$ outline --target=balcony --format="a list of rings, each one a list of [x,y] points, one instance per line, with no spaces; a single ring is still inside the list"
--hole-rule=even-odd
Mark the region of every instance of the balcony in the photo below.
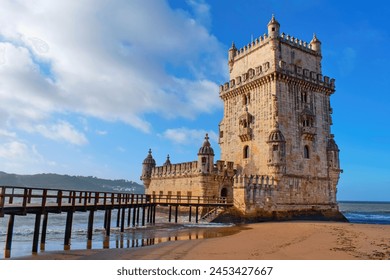
[[[252,129],[249,127],[240,127],[239,132],[239,136],[241,141],[243,142],[248,141],[252,139]]]
[[[306,126],[301,128],[301,133],[304,139],[307,140],[313,140],[316,134],[317,134],[316,131],[316,127],[315,127]]]

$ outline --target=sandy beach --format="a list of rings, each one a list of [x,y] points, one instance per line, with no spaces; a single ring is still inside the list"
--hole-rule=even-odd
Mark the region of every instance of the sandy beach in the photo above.
[[[378,225],[322,222],[279,222],[277,223],[261,223],[244,225],[238,233],[221,237],[191,240],[166,242],[151,246],[138,248],[114,249],[77,250],[46,252],[17,259],[42,260],[127,260],[131,259],[144,260],[240,260],[255,259],[278,260],[390,260],[390,225]]]

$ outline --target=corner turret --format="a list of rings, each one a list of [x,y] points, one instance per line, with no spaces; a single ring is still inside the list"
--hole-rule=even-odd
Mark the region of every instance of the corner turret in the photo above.
[[[321,43],[316,36],[315,32],[313,35],[313,38],[310,43],[312,50],[318,52],[316,53],[321,54]]]
[[[214,152],[210,144],[208,135],[206,132],[205,140],[202,146],[199,150],[198,155],[198,165],[200,168],[200,172],[205,173],[210,173],[213,171],[214,163]]]
[[[140,178],[144,183],[145,188],[148,188],[150,184],[151,180],[152,169],[156,166],[156,163],[152,155],[152,152],[150,148],[147,156],[144,160],[142,166],[142,174]]]
[[[339,151],[340,151],[334,139],[334,135],[332,134],[331,134],[327,144],[327,152],[328,166],[333,169],[338,170],[340,169],[339,155]]]
[[[276,123],[273,130],[269,134],[268,140],[267,142],[269,150],[268,167],[270,172],[275,175],[280,174],[284,174],[286,171],[286,141],[284,136],[280,130],[278,123]]]
[[[278,21],[276,20],[274,15],[272,15],[272,17],[269,23],[268,24],[268,37],[273,38],[277,38],[279,36],[280,32],[280,25]]]
[[[237,49],[234,43],[235,42],[233,42],[231,47],[228,52],[228,63],[230,72],[231,72],[234,64],[234,59],[237,53]]]

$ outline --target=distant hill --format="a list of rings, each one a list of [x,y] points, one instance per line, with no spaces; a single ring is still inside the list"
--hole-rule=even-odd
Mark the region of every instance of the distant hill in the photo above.
[[[10,174],[0,171],[0,186],[14,186],[27,187],[48,188],[91,191],[111,191],[128,192],[142,194],[144,193],[144,187],[136,182],[124,180],[116,180],[102,179],[90,176],[87,177],[83,176],[74,176],[54,174],[46,174],[24,175]]]

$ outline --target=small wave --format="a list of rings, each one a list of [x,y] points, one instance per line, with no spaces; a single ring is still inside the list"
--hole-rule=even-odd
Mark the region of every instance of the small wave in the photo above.
[[[345,212],[344,214],[345,216],[350,222],[355,223],[376,224],[390,224],[390,215],[382,212],[377,213],[369,212]]]

